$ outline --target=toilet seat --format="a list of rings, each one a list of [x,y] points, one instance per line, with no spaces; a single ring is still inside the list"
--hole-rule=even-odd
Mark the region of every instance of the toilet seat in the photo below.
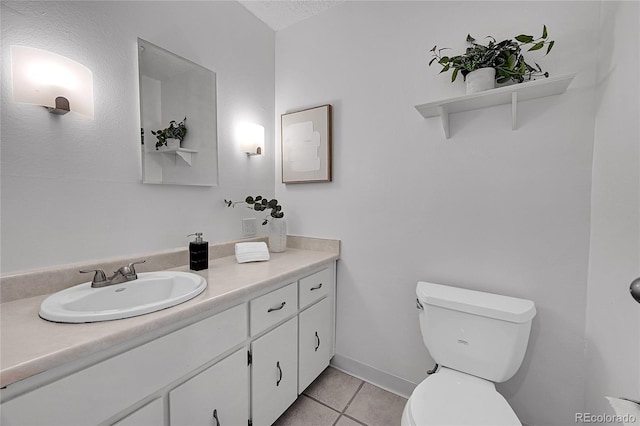
[[[519,419],[502,395],[497,392],[492,382],[447,368],[442,366],[437,373],[431,375],[417,386],[407,403],[403,417],[403,424],[422,426],[438,425],[475,426],[483,425],[500,426],[521,426]]]

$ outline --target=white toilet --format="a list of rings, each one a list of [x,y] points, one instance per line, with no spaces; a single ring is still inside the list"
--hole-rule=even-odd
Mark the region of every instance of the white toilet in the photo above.
[[[430,283],[418,282],[416,290],[420,325],[425,345],[440,368],[416,387],[405,407],[401,422],[402,426],[485,425],[521,425],[520,421],[503,396],[496,391],[494,383],[509,380],[520,367],[527,347],[532,320],[536,313],[533,301]]]

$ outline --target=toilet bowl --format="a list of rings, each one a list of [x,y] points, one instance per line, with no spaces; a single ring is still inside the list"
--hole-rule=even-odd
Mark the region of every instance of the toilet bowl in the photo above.
[[[520,421],[506,400],[496,390],[492,382],[447,368],[441,367],[438,372],[431,375],[417,386],[404,408],[401,426],[443,426],[447,425],[466,426],[506,426],[521,425]]]
[[[401,420],[401,426],[443,426],[448,425],[465,426],[521,426],[519,419],[504,397],[497,392],[494,383],[503,382],[511,378],[521,365],[527,346],[532,320],[536,313],[534,302],[528,300],[431,283],[419,282],[416,289],[420,326],[424,342],[432,357],[440,367],[417,386],[407,402]]]

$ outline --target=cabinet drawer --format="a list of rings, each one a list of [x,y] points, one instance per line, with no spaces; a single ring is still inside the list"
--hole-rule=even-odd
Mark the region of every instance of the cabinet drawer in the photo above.
[[[255,299],[250,302],[250,328],[252,336],[256,335],[282,320],[293,314],[297,311],[297,287],[296,283],[292,283],[284,287],[264,295]]]
[[[1,423],[5,425],[29,425],[64,426],[98,424],[219,355],[245,340],[247,334],[246,305],[242,304],[111,358],[6,402],[2,404]]]
[[[329,293],[332,282],[331,270],[329,267],[322,270],[302,279],[299,281],[300,293],[300,309],[302,309],[325,296]]]

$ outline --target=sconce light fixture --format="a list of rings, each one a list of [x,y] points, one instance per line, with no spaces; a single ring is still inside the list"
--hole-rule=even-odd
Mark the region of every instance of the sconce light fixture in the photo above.
[[[237,125],[236,134],[236,140],[239,142],[242,152],[246,152],[247,156],[262,155],[264,148],[264,127],[255,123],[242,122]]]
[[[53,114],[66,114],[70,110],[93,118],[94,114],[93,95],[93,78],[92,71],[80,63],[54,53],[30,47],[13,45],[11,49],[13,101],[16,102],[44,106]]]

